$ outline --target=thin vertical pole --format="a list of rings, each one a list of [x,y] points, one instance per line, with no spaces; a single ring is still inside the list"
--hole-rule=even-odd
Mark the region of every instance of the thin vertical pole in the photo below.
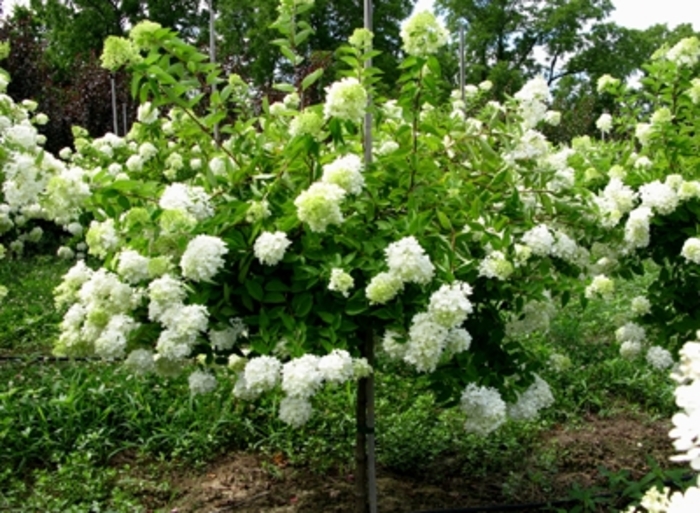
[[[212,63],[216,63],[216,44],[215,21],[214,0],[209,0],[210,15],[209,20],[209,32],[210,38],[209,42],[210,46],[209,50],[210,56],[210,60]],[[217,122],[214,126],[214,138],[217,143],[219,140],[219,127]],[[216,91],[216,84],[212,84],[212,92]]]
[[[114,73],[110,74],[111,88],[112,102],[113,124],[113,131],[115,135],[118,135],[118,116],[117,112],[116,91]]]
[[[465,102],[465,35],[464,24],[460,22],[459,35],[459,53],[460,73],[459,78],[460,84],[461,98],[462,102]]]
[[[370,374],[365,380],[366,398],[366,412],[365,423],[366,429],[367,481],[369,513],[377,513],[378,503],[377,493],[376,474],[375,436],[374,429],[375,422],[374,415],[375,411],[374,396],[374,375]],[[372,116],[371,112],[372,98],[369,94],[364,126],[364,150],[365,170],[372,164]],[[365,357],[370,365],[374,367],[374,335],[372,330],[368,330],[363,341]],[[373,7],[372,0],[364,0],[364,29],[373,32]],[[365,61],[365,69],[371,68],[372,62],[371,58]]]
[[[122,115],[123,123],[124,135],[126,135],[127,131],[127,106],[125,102],[122,106]]]

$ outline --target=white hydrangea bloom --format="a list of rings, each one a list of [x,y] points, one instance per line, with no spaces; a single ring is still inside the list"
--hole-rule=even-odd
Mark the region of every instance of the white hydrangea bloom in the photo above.
[[[359,156],[352,154],[338,158],[329,164],[323,166],[323,173],[321,181],[325,183],[334,184],[344,189],[347,193],[356,195],[362,191],[364,184],[364,177],[362,173],[363,167],[362,161]]]
[[[384,304],[394,298],[399,292],[403,290],[403,281],[399,277],[392,273],[388,272],[382,272],[372,278],[365,290],[366,296],[369,300],[371,304]]]
[[[400,360],[405,357],[408,346],[397,341],[400,336],[396,331],[391,330],[387,330],[382,338],[382,348],[387,355],[392,359],[396,360]]]
[[[333,268],[331,274],[328,289],[332,291],[336,291],[340,293],[345,297],[349,297],[349,292],[354,286],[354,280],[350,274],[339,268]]]
[[[541,256],[547,256],[551,251],[555,241],[554,237],[547,226],[544,224],[539,224],[522,235],[522,242],[531,249],[533,254]]]
[[[150,102],[145,102],[138,107],[137,112],[137,120],[144,124],[151,124],[155,122],[158,118],[159,114],[158,109],[153,106]]]
[[[302,426],[308,422],[313,412],[312,405],[308,399],[301,397],[289,397],[289,396],[282,399],[279,406],[279,418],[287,424],[297,428]]]
[[[462,328],[453,328],[448,331],[445,343],[444,353],[450,357],[468,350],[471,346],[472,338],[468,331]]]
[[[252,224],[267,218],[272,214],[269,208],[269,204],[265,199],[260,201],[250,201],[248,210],[246,214],[246,221]]]
[[[672,213],[676,209],[679,200],[677,194],[670,185],[656,181],[646,184],[640,187],[639,191],[642,202],[642,206],[651,208],[657,212],[664,215]]]
[[[515,420],[532,420],[536,419],[540,410],[551,406],[554,402],[554,397],[548,384],[539,376],[535,376],[535,380],[532,385],[521,394],[519,394],[516,403],[509,405],[507,412],[509,417]]]
[[[639,316],[645,315],[651,312],[651,303],[646,297],[642,296],[637,296],[631,300],[631,309],[634,315]]]
[[[419,313],[413,317],[408,339],[406,352],[404,356],[404,361],[414,366],[418,372],[430,372],[434,371],[438,364],[446,345],[448,329],[434,321],[433,317],[427,313]]]
[[[326,101],[324,107],[324,114],[325,118],[329,118],[333,117],[344,120],[360,123],[363,119],[366,111],[368,96],[366,91],[359,81],[353,77],[347,77],[335,82],[326,88]]]
[[[180,210],[184,211],[200,221],[208,218],[212,216],[214,211],[210,203],[210,198],[203,188],[198,186],[192,186],[181,183],[174,183],[167,186],[163,192],[159,201],[159,206],[165,210]]]
[[[340,207],[340,203],[346,195],[346,191],[338,185],[320,182],[316,182],[303,192],[295,199],[294,203],[297,208],[297,215],[300,221],[308,223],[309,227],[312,231],[321,233],[326,231],[328,225],[333,224],[341,224],[343,221],[343,217]]]
[[[700,238],[692,237],[685,241],[681,251],[681,256],[687,260],[696,264],[700,264]]]
[[[689,37],[681,40],[666,53],[666,58],[680,67],[687,67],[694,66],[700,58],[700,40],[696,37]]]
[[[653,129],[651,124],[645,123],[637,123],[635,130],[635,136],[640,142],[642,146],[647,146],[649,143],[653,134]]]
[[[616,340],[621,343],[627,341],[643,342],[646,338],[646,334],[645,329],[641,326],[633,322],[628,322],[623,326],[617,329],[615,333]]]
[[[612,116],[607,113],[603,113],[596,122],[596,126],[602,133],[606,134],[610,132],[612,128],[613,120]]]
[[[320,358],[312,354],[306,354],[301,357],[293,359],[283,365],[282,370],[282,389],[288,396],[308,399],[316,393],[322,384],[323,376],[318,367]]]
[[[434,54],[449,41],[449,33],[443,24],[430,11],[422,11],[416,13],[407,20],[403,25],[400,33],[403,43],[403,50],[409,55],[424,57]]]
[[[292,244],[284,232],[278,231],[274,233],[268,232],[263,232],[256,240],[254,244],[254,253],[256,257],[262,264],[272,266],[277,264],[282,260],[287,249]]]
[[[150,351],[145,349],[137,349],[130,352],[124,363],[125,366],[136,374],[144,375],[153,372],[155,368],[154,354]]]
[[[86,240],[90,254],[94,254],[100,258],[105,258],[109,252],[115,249],[119,244],[119,238],[115,228],[113,219],[108,219],[103,222],[92,221],[89,229],[86,235]]]
[[[471,302],[468,298],[473,292],[469,284],[460,281],[456,281],[451,284],[444,284],[436,291],[431,295],[429,304],[428,311],[433,321],[448,329],[453,328],[462,324],[469,314],[473,312],[473,306]]]
[[[467,417],[465,428],[466,432],[474,433],[481,436],[485,436],[497,429],[506,421],[506,417],[507,407],[500,394],[496,389],[489,387],[478,386],[471,382],[463,392],[460,405],[462,410],[466,413]]]
[[[277,358],[269,356],[260,356],[251,359],[246,365],[243,373],[241,376],[244,380],[246,391],[256,397],[262,393],[272,389],[279,383],[281,376],[282,364]]]
[[[627,359],[633,359],[637,357],[641,353],[642,345],[639,341],[627,340],[621,344],[619,352],[621,357]]]
[[[128,282],[134,284],[148,279],[149,275],[148,270],[149,258],[142,256],[138,252],[131,249],[127,249],[119,253],[117,257],[118,264],[117,267],[117,273]]]
[[[223,256],[229,252],[224,241],[218,237],[206,235],[199,235],[190,241],[181,259],[180,264],[183,276],[196,281],[211,281],[224,264]]]
[[[405,282],[411,282],[421,284],[426,284],[432,279],[435,268],[430,259],[413,235],[390,244],[385,250],[388,265],[391,273],[398,277]]]
[[[641,206],[633,210],[630,214],[625,226],[624,239],[627,244],[632,248],[642,248],[648,246],[650,239],[650,220],[653,216],[652,210],[648,207]]]
[[[201,370],[197,370],[189,375],[188,381],[191,395],[204,395],[209,393],[216,389],[217,385],[216,377],[210,373]]]
[[[521,90],[514,95],[515,99],[519,101],[519,108],[523,121],[524,128],[534,128],[546,116],[547,108],[547,103],[550,98],[550,92],[546,80],[541,75],[532,79],[525,84]]]
[[[483,276],[487,278],[495,278],[503,281],[508,279],[512,273],[514,269],[513,265],[509,262],[501,251],[492,251],[479,263],[479,276]]]
[[[179,279],[167,274],[149,283],[148,289],[148,296],[150,300],[149,307],[149,319],[152,321],[160,321],[166,311],[172,306],[181,303],[186,296],[184,285]]]
[[[610,228],[616,226],[624,214],[630,211],[634,206],[637,195],[631,188],[623,184],[621,178],[612,178],[604,189],[594,200],[601,213],[603,226]]]
[[[353,359],[347,351],[338,349],[334,349],[332,352],[318,359],[317,369],[323,379],[327,382],[336,383],[340,384],[352,379],[354,375],[354,370]]]
[[[657,370],[664,370],[670,368],[674,363],[673,357],[669,351],[660,346],[652,346],[647,350],[646,359],[651,366]]]
[[[596,297],[601,297],[604,299],[610,299],[614,291],[614,282],[606,276],[601,274],[594,277],[591,284],[586,287],[585,292],[585,297],[589,299]]]
[[[209,330],[209,337],[215,350],[222,351],[230,350],[241,336],[247,336],[247,329],[241,318],[234,318],[230,320],[230,326],[225,327],[223,330]]]
[[[113,360],[124,356],[128,338],[130,333],[138,327],[139,323],[135,322],[130,316],[122,314],[118,314],[110,318],[107,325],[103,330],[98,338],[94,341],[95,351],[96,354],[106,360]]]

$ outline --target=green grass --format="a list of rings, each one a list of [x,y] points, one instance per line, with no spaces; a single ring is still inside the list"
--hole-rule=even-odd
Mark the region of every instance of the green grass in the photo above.
[[[98,507],[105,511],[135,511],[149,497],[172,494],[166,479],[157,472],[136,479],[128,470],[110,465],[118,455],[129,454],[151,461],[201,463],[233,450],[256,450],[266,454],[282,454],[289,463],[320,473],[332,468],[350,470],[355,433],[353,384],[327,389],[314,398],[316,413],[303,429],[291,429],[278,420],[275,413],[279,396],[269,395],[250,405],[231,399],[231,383],[223,379],[215,393],[190,399],[186,379],[133,378],[116,364],[93,362],[30,363],[0,362],[0,470],[0,507],[54,511],[82,511]],[[588,414],[611,415],[621,411],[642,411],[653,417],[670,417],[674,411],[672,385],[666,373],[653,371],[644,363],[619,360],[613,330],[626,320],[627,301],[645,287],[644,279],[621,288],[616,303],[593,302],[585,309],[574,303],[562,310],[547,335],[531,336],[531,342],[545,360],[551,350],[568,355],[573,365],[565,372],[544,371],[543,376],[551,385],[558,403],[535,422],[508,424],[486,439],[464,434],[460,412],[441,410],[419,376],[377,373],[377,453],[379,464],[395,471],[439,476],[440,462],[449,459],[469,475],[483,476],[511,468],[514,461],[537,461],[539,471],[529,477],[546,488],[548,472],[555,472],[555,456],[539,435],[556,424],[577,424]],[[29,356],[50,353],[60,315],[54,308],[51,292],[71,264],[44,257],[0,263],[0,280],[11,292],[0,312],[0,354]],[[515,479],[506,484],[516,490],[524,484]]]

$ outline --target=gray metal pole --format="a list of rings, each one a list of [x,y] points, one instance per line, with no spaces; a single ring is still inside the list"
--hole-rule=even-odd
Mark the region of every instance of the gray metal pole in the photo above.
[[[366,380],[367,414],[366,418],[367,436],[367,471],[368,491],[369,513],[377,513],[378,503],[377,493],[376,472],[375,433],[374,434],[375,420],[374,376],[372,373]],[[368,94],[368,102],[364,125],[364,150],[365,170],[372,162],[372,115],[370,109],[372,102],[372,97]],[[373,32],[373,7],[372,0],[364,0],[364,28]],[[374,347],[373,332],[370,332],[367,344],[367,352],[366,356],[370,365],[374,365]],[[372,65],[372,61],[368,58],[365,62],[365,69],[369,69]]]
[[[114,74],[110,74],[111,88],[112,101],[113,123],[113,130],[115,135],[118,135],[118,118],[117,109],[116,94],[115,81]]]
[[[460,73],[459,77],[460,83],[461,98],[464,103],[465,101],[465,41],[464,24],[462,22],[459,29],[459,51]]]
[[[215,64],[216,60],[216,44],[215,21],[214,0],[209,0],[210,15],[209,22],[209,28],[210,36],[209,40],[210,46],[209,50],[210,56],[210,61]],[[214,138],[217,143],[219,140],[219,127],[217,122],[214,127]],[[212,92],[216,90],[216,84],[212,84]]]
[[[122,115],[123,123],[124,135],[126,135],[127,131],[127,106],[125,102],[122,106]]]

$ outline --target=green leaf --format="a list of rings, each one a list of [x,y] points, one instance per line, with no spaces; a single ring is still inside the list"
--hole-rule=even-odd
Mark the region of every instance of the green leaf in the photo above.
[[[251,280],[247,280],[244,285],[250,296],[258,301],[262,301],[264,296],[263,288],[257,281]]]
[[[302,90],[306,90],[312,85],[323,75],[324,70],[323,68],[319,68],[313,72],[305,77],[302,81]]]
[[[304,317],[308,315],[312,308],[313,304],[313,296],[309,293],[300,293],[302,294],[295,295],[292,300],[292,308],[298,317]]]

